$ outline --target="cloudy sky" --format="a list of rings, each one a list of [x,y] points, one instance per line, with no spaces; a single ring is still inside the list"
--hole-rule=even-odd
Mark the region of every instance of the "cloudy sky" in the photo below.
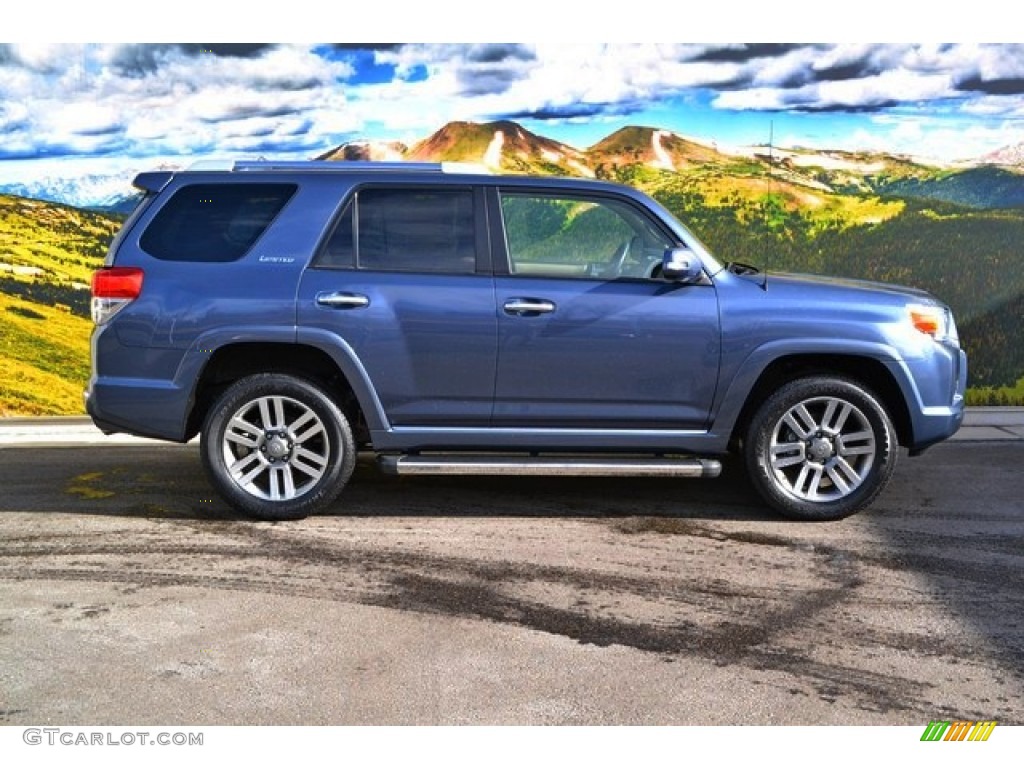
[[[211,156],[309,157],[358,137],[417,141],[451,120],[515,119],[537,132],[583,148],[625,124],[647,124],[729,144],[765,143],[772,125],[776,145],[888,150],[947,161],[971,158],[1024,140],[1024,44],[603,44],[578,42],[527,44],[413,44],[365,46],[358,44],[0,44],[0,182],[74,163],[75,167],[138,168]]]

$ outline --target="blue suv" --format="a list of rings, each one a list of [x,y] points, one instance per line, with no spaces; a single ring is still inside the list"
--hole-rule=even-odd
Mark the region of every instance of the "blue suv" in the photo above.
[[[913,455],[953,434],[961,424],[967,369],[950,309],[923,291],[850,280],[763,273],[744,264],[722,264],[672,215],[636,189],[590,180],[493,176],[443,164],[236,162],[230,169],[143,173],[134,182],[145,196],[119,233],[93,283],[92,375],[85,396],[88,411],[100,429],[184,442],[201,433],[201,456],[213,484],[231,506],[262,519],[295,519],[327,508],[346,485],[359,450],[374,451],[383,470],[390,473],[547,474],[715,477],[727,453],[741,454],[754,485],[770,506],[790,517],[820,520],[843,518],[871,503],[891,477],[901,444]]]

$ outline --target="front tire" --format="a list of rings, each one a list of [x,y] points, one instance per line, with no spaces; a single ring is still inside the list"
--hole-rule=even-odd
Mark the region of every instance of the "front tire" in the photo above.
[[[208,413],[202,430],[201,453],[208,476],[222,497],[238,511],[265,520],[296,520],[324,509],[337,497],[353,472],[356,452],[350,426],[344,414],[323,390],[306,380],[283,374],[260,374],[238,380],[224,392]]]
[[[885,409],[872,393],[856,382],[838,377],[822,376],[795,380],[780,388],[761,405],[750,424],[744,446],[746,466],[755,488],[767,503],[785,516],[803,520],[836,520],[850,515],[869,505],[884,488],[890,479],[898,457],[898,445],[894,427]]]

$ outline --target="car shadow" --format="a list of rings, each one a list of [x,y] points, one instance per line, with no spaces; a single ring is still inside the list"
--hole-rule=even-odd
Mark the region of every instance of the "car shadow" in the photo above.
[[[349,484],[324,517],[549,517],[553,518],[651,516],[683,517],[713,520],[778,520],[775,514],[762,503],[735,462],[725,461],[722,475],[716,479],[490,476],[392,476],[381,473],[371,455],[361,455]],[[0,512],[47,512],[113,516],[207,520],[251,520],[222,502],[206,478],[195,446],[168,445],[98,448],[31,447],[5,450],[8,458],[0,471],[6,492],[0,496]]]

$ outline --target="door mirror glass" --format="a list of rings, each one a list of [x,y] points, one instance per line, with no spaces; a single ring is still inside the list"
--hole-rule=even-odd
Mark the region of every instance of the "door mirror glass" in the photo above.
[[[671,281],[689,284],[699,282],[702,275],[702,264],[698,256],[693,251],[684,247],[666,249],[663,257],[661,274],[664,279]]]

